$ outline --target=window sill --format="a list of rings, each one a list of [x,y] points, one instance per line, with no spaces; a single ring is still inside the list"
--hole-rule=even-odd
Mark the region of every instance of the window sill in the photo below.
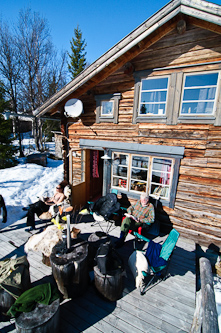
[[[213,116],[196,116],[190,115],[192,116],[181,116],[178,118],[178,122],[183,123],[203,123],[212,124],[214,123],[216,118]]]
[[[166,123],[167,117],[163,115],[164,116],[160,115],[155,115],[157,116],[142,116],[136,117],[136,122],[161,122]]]

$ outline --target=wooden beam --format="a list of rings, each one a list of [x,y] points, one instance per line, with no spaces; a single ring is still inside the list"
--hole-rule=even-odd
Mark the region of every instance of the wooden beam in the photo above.
[[[201,283],[202,303],[203,313],[202,328],[202,332],[205,333],[211,333],[209,332],[217,333],[219,332],[218,323],[218,318],[216,306],[214,290],[213,285],[213,279],[211,266],[210,261],[206,258],[203,257],[199,259],[200,265],[200,275]]]

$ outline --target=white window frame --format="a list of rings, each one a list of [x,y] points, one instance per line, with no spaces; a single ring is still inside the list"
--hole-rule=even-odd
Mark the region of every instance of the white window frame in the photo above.
[[[168,88],[170,84],[169,79],[170,81],[170,76],[166,75],[162,75],[164,76],[154,76],[143,78],[141,79],[139,95],[138,109],[137,111],[138,117],[146,117],[144,118],[153,117],[159,117],[159,118],[164,116],[165,118],[167,111],[168,92],[169,89]],[[141,96],[143,92],[156,92],[158,91],[166,91],[166,101],[164,102],[146,102],[145,104],[151,105],[158,104],[164,104],[165,106],[165,112],[161,114],[159,114],[159,108],[157,114],[151,113],[143,114],[140,112],[141,108]],[[142,82],[146,80],[148,81],[153,80],[159,80],[164,79],[166,78],[168,79],[167,84],[167,88],[161,89],[143,90],[142,89]]]
[[[102,100],[101,103],[101,117],[106,117],[104,118],[108,117],[107,118],[109,117],[113,118],[114,112],[114,101],[112,100]],[[103,114],[104,103],[105,103],[107,102],[112,104],[112,108],[111,113],[108,114],[104,113]]]
[[[148,164],[147,179],[146,181],[142,180],[141,183],[146,184],[146,193],[153,198],[157,199],[161,199],[169,203],[171,198],[171,193],[173,178],[174,171],[175,159],[170,157],[165,157],[153,155],[136,154],[132,153],[120,152],[112,151],[112,160],[114,161],[115,154],[121,155],[125,155],[127,161],[127,165],[123,165],[119,164],[118,167],[127,167],[127,176],[120,176],[122,175],[117,176],[113,174],[114,165],[112,162],[111,175],[111,188],[127,193],[136,194],[140,194],[142,191],[131,190],[131,181],[135,180],[137,179],[132,179],[132,169],[135,168],[132,164],[133,157],[136,156],[148,158],[149,160]],[[152,181],[152,172],[158,170],[153,170],[153,165],[154,159],[171,160],[170,180],[170,184],[166,185],[158,183]],[[168,187],[169,191],[168,197],[162,196],[160,193],[156,194],[151,193],[151,185],[155,185],[159,185],[159,188]],[[113,178],[118,179],[126,180],[126,186],[118,186],[114,185]],[[141,170],[146,168],[137,167]]]
[[[216,109],[217,105],[219,86],[220,77],[220,73],[219,69],[214,71],[203,71],[191,73],[184,73],[183,76],[183,82],[182,91],[180,99],[180,108],[179,113],[180,117],[190,118],[193,117],[199,118],[208,117],[213,117],[215,114]],[[215,98],[212,100],[195,100],[195,102],[199,101],[204,102],[213,102],[213,109],[212,113],[182,113],[182,109],[183,103],[189,102],[183,100],[184,94],[186,90],[194,89],[207,88],[209,87],[217,87],[216,88]],[[186,78],[192,76],[202,75],[213,74],[211,73],[216,73],[218,74],[217,83],[215,86],[214,85],[202,86],[198,86],[194,87],[194,86],[189,87],[185,87]],[[189,101],[192,102],[192,100]]]

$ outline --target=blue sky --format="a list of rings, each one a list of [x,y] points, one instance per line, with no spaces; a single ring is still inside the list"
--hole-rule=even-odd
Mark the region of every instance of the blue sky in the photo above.
[[[1,0],[0,7],[0,19],[7,21],[9,25],[17,21],[19,11],[28,7],[40,13],[42,17],[47,18],[51,32],[52,40],[58,50],[64,49],[70,52],[70,41],[74,34],[74,29],[79,25],[87,45],[87,62],[92,63],[99,57],[147,19],[169,2],[165,0],[152,1],[154,0],[90,0],[65,0],[61,1],[55,0]],[[221,0],[214,0],[213,3],[221,4]]]

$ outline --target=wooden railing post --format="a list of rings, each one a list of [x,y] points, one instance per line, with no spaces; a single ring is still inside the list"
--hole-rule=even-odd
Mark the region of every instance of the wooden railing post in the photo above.
[[[213,285],[213,280],[211,264],[208,258],[203,257],[199,259],[200,265],[200,276],[201,282],[202,304],[203,311],[202,326],[202,333],[219,333],[218,320],[218,316],[216,307],[215,296]]]

